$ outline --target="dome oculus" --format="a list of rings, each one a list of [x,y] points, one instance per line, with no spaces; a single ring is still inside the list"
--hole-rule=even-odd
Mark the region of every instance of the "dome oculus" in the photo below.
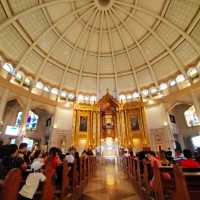
[[[95,0],[97,5],[99,9],[105,10],[110,8],[112,6],[113,0]]]

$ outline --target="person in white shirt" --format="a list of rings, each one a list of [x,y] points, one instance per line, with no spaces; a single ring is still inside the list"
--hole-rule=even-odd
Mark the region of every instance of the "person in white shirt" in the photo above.
[[[74,162],[74,156],[72,154],[68,153],[66,153],[65,160],[66,160],[68,164],[73,164]]]
[[[34,196],[35,192],[36,192],[40,182],[44,182],[46,179],[45,175],[41,172],[41,169],[43,165],[42,163],[36,160],[32,163],[31,168],[33,172],[28,175],[26,180],[25,184],[19,192],[19,196],[18,200],[32,200]]]

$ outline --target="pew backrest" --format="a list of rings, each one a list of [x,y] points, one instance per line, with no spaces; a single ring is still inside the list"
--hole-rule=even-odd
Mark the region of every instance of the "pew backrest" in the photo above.
[[[3,180],[2,196],[2,200],[16,200],[18,196],[18,194],[22,181],[22,173],[20,169],[11,169],[6,176],[4,182]]]

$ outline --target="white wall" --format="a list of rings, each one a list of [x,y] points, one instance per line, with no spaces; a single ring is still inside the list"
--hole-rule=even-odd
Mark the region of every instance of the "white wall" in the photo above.
[[[73,112],[73,111],[72,107],[71,109],[58,108],[57,106],[56,111],[56,112],[54,124],[54,128],[59,129],[71,131],[72,129]]]
[[[145,108],[147,120],[147,124],[149,129],[155,129],[164,127],[164,123],[167,122],[167,116],[165,112],[163,104],[159,104],[161,105],[150,106],[152,107],[147,107]]]
[[[159,147],[160,147],[165,150],[166,150],[169,148],[174,149],[173,138],[173,137],[171,134],[170,129],[167,123],[168,123],[168,117],[163,104],[159,104],[159,105],[152,106],[150,107],[146,107],[147,126],[148,126],[150,137],[151,148],[156,151],[158,151]]]

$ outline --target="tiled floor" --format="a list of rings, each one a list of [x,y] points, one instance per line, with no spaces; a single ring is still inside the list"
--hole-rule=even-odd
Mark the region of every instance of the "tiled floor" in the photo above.
[[[140,200],[133,186],[128,180],[125,174],[118,167],[114,162],[109,162],[104,160],[102,164],[102,162],[98,165],[98,169],[95,177],[91,179],[90,180],[87,186],[84,191],[82,200]]]

